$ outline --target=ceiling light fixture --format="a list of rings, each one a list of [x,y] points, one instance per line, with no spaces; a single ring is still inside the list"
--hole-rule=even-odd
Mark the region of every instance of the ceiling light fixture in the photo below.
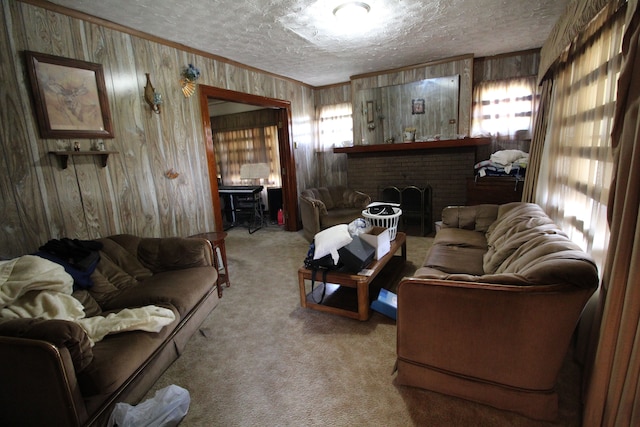
[[[350,2],[344,3],[338,6],[333,10],[333,14],[340,20],[349,20],[361,18],[367,15],[371,9],[369,5],[362,2]]]

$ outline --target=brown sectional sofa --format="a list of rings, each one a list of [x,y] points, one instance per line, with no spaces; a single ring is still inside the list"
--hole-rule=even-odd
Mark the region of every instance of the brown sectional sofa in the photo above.
[[[485,205],[445,208],[442,217],[442,228],[438,231],[422,265],[411,278],[403,278],[398,288],[397,348],[398,366],[397,382],[467,399],[522,414],[535,419],[554,420],[558,414],[557,378],[582,310],[599,283],[597,268],[591,259],[561,231],[537,205],[517,202],[504,205]]]
[[[91,277],[94,285],[88,290],[75,291],[73,295],[82,302],[87,317],[106,314],[128,308],[152,305],[168,308],[175,314],[175,320],[157,333],[138,330],[108,335],[92,347],[83,328],[74,322],[62,320],[16,319],[0,321],[0,425],[42,426],[47,425],[73,426],[86,425],[105,425],[116,402],[137,403],[172,362],[178,358],[190,337],[219,302],[217,290],[217,270],[214,266],[212,249],[208,240],[191,238],[141,238],[130,235],[118,235],[102,239],[101,259]]]
[[[327,228],[340,224],[347,224],[362,216],[362,210],[371,203],[371,198],[367,194],[350,189],[344,186],[330,186],[332,187],[309,188],[302,191],[299,198],[300,206],[301,218],[303,226],[303,234],[306,239],[311,241],[318,232]]]

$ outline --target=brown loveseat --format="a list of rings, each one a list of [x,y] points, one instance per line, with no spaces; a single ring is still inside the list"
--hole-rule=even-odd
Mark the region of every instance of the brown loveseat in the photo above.
[[[100,261],[92,275],[93,286],[87,290],[75,291],[73,295],[81,302],[87,317],[118,313],[123,309],[150,305],[167,308],[175,315],[175,320],[156,333],[137,330],[107,335],[92,347],[84,328],[74,321],[21,318],[8,320],[0,319],[0,425],[49,426],[105,425],[116,402],[137,403],[172,362],[178,358],[190,337],[220,300],[216,289],[217,271],[213,264],[213,253],[209,241],[192,238],[141,238],[129,235],[118,235],[98,240],[103,244]]]
[[[303,234],[306,239],[311,241],[318,232],[327,228],[340,224],[347,224],[362,216],[362,210],[371,203],[371,198],[367,194],[350,189],[344,186],[335,186],[331,187],[309,188],[301,192],[300,196],[300,209],[303,228]]]
[[[571,338],[585,304],[598,285],[598,272],[592,260],[559,229],[537,205],[524,203],[512,203],[504,205],[486,205],[444,208],[442,218],[442,227],[437,233],[423,264],[412,277],[403,279],[398,288],[397,339],[398,383],[423,388],[467,399],[523,414],[535,419],[552,420],[557,417],[558,397],[555,388],[558,374],[569,347]]]

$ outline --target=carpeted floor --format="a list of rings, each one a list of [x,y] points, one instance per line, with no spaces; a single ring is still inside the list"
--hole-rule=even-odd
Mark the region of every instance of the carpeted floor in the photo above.
[[[370,321],[363,322],[301,308],[296,274],[308,249],[308,243],[301,234],[281,231],[277,226],[271,226],[250,234],[243,227],[229,230],[226,242],[231,288],[225,288],[223,298],[190,341],[184,353],[165,373],[145,397],[152,397],[155,391],[174,383],[189,390],[191,398],[190,410],[180,426],[516,426],[579,426],[578,367],[567,361],[561,375],[560,392],[560,416],[556,423],[539,422],[508,412],[423,390],[396,385],[392,373],[395,360],[396,322],[374,311]],[[410,275],[422,261],[432,238],[408,236],[408,261],[403,275]]]

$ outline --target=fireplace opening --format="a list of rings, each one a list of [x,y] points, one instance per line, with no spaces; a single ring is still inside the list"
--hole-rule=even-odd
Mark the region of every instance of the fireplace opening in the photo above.
[[[399,203],[402,210],[402,214],[398,229],[409,235],[425,236],[432,231],[432,191],[431,186],[427,185],[422,187],[412,185],[403,187],[397,186],[388,186],[379,191],[381,200],[385,202],[395,203]]]

